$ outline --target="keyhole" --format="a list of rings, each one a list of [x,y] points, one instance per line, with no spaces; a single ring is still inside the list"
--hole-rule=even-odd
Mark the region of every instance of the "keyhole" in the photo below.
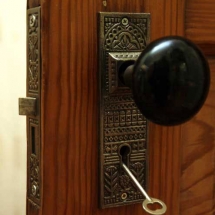
[[[121,162],[122,162],[127,166],[129,166],[129,159],[131,151],[131,150],[130,146],[126,144],[126,145],[121,146],[119,150],[119,156],[120,154]]]

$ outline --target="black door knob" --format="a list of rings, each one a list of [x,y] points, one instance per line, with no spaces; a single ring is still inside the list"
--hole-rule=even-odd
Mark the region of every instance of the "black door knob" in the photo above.
[[[171,37],[165,37],[150,43],[140,56],[133,67],[132,66],[127,68],[122,76],[124,83],[132,87],[134,99],[138,107],[144,116],[155,123],[162,125],[176,125],[184,122],[188,120],[196,114],[202,106],[208,94],[210,81],[210,73],[207,61],[199,49],[190,41],[184,38],[176,36]]]

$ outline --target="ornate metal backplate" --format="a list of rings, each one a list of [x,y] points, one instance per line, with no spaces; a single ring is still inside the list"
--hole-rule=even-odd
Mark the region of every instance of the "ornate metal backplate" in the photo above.
[[[41,44],[40,35],[40,7],[35,8],[27,10],[27,97],[34,98],[36,99],[36,115],[27,116],[27,154],[28,152],[27,161],[28,170],[27,173],[27,193],[28,199],[32,204],[38,208],[40,207],[41,185],[41,134],[41,128],[40,124],[41,120],[40,115],[41,93],[41,65],[40,61],[41,55],[40,48]]]
[[[122,169],[120,164],[121,160],[119,154],[120,148],[125,145],[130,148],[130,152],[128,156],[128,167],[136,177],[143,187],[147,188],[147,168],[148,164],[147,155],[147,139],[148,127],[147,122],[136,106],[133,100],[131,90],[123,85],[120,81],[118,72],[120,68],[125,61],[135,61],[141,52],[149,42],[150,14],[107,13],[99,13],[100,34],[99,36],[100,48],[100,69],[99,67],[100,79],[100,143],[100,206],[104,208],[117,206],[139,202],[145,199]]]

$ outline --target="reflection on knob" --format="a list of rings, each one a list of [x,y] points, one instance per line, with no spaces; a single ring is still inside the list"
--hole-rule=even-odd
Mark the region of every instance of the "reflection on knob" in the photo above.
[[[127,86],[132,85],[134,99],[138,107],[144,116],[155,123],[162,125],[176,125],[184,122],[188,120],[196,114],[202,106],[208,94],[210,81],[210,73],[207,61],[199,49],[190,41],[181,37],[175,36],[173,37],[165,37],[150,43],[142,53],[133,67],[131,65],[124,73],[124,82]]]

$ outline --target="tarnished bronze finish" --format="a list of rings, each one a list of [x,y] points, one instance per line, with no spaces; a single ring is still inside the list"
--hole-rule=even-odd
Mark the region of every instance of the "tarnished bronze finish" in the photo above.
[[[149,42],[150,14],[113,13],[99,13],[100,32],[99,36],[100,52],[100,67],[99,71],[100,79],[100,133],[100,144],[100,204],[101,208],[113,207],[140,202],[145,198],[143,196],[123,170],[121,166],[122,160],[127,162],[127,165],[132,172],[143,187],[147,188],[147,170],[148,163],[147,154],[147,141],[148,125],[146,120],[134,103],[131,90],[125,86],[120,76],[122,71],[128,66],[132,65]],[[124,146],[128,148],[130,152],[123,152]]]
[[[36,115],[36,98],[33,98],[30,97],[26,98],[19,98],[19,115],[25,115],[27,116]]]
[[[27,98],[20,100],[25,104],[31,101],[36,101],[36,105],[35,110],[36,114],[30,114],[30,116],[27,116],[27,164],[28,167],[27,172],[27,198],[30,203],[38,209],[40,208],[41,200],[41,137],[41,112],[40,108],[41,104],[41,53],[40,49],[41,44],[40,13],[40,7],[35,8],[27,10]]]

